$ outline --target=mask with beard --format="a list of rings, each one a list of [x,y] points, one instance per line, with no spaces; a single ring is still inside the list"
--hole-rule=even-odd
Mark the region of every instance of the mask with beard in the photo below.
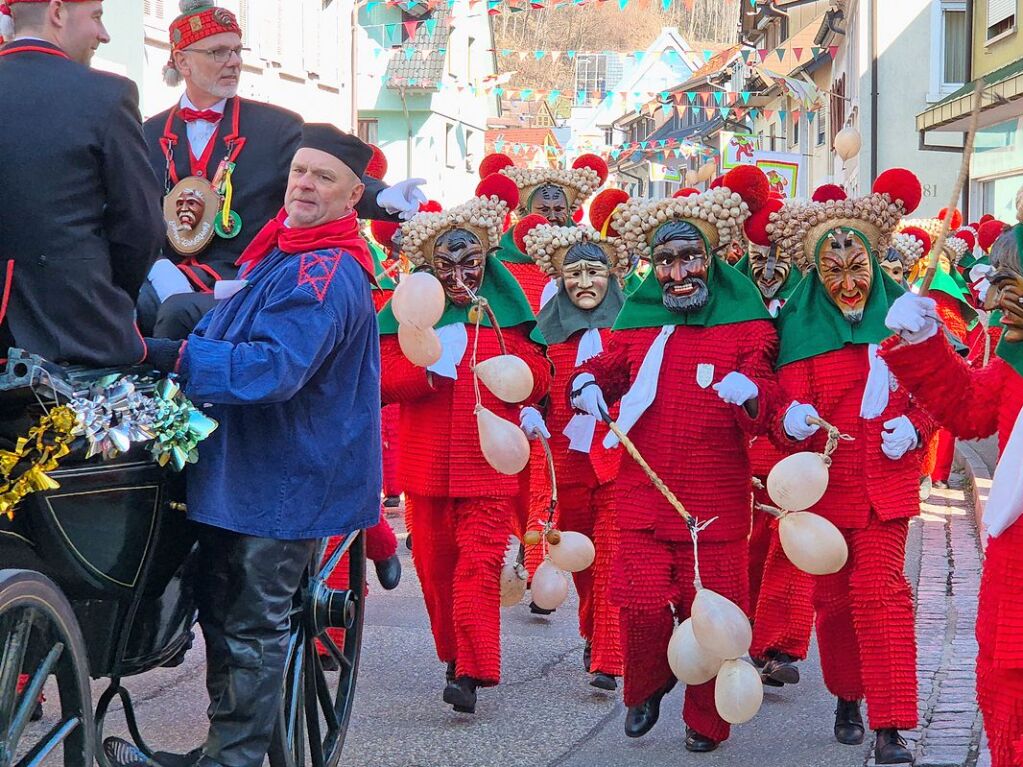
[[[845,319],[852,324],[858,324],[863,318],[867,302],[872,288],[873,276],[870,252],[860,236],[851,229],[841,227],[827,233],[818,246],[818,275],[831,299],[841,311]]]
[[[662,302],[669,311],[683,314],[697,311],[706,305],[709,298],[708,277],[708,250],[706,242],[698,229],[688,222],[680,221],[668,221],[656,230],[652,246],[652,262],[655,275],[662,288]]]
[[[434,246],[433,267],[435,275],[442,286],[448,299],[456,306],[468,306],[472,299],[466,287],[475,293],[479,291],[483,281],[486,254],[478,238],[470,232],[463,229],[453,229],[438,237]]]

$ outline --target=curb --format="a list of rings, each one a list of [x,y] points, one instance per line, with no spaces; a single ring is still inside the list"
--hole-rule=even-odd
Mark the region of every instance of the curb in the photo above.
[[[968,494],[973,505],[978,534],[978,541],[982,552],[986,547],[987,533],[982,520],[984,511],[991,486],[991,475],[986,465],[974,448],[968,444],[958,440],[955,447],[956,462],[963,467],[965,474],[969,481]]]

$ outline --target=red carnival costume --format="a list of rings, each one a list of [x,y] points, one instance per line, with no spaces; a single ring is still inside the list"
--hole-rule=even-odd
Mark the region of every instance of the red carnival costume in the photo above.
[[[881,765],[913,760],[897,730],[914,728],[917,723],[916,653],[912,594],[903,572],[909,519],[918,513],[919,448],[932,435],[933,422],[894,381],[877,356],[877,345],[890,334],[883,322],[889,306],[904,290],[884,273],[874,255],[885,246],[900,216],[916,207],[922,194],[919,182],[910,172],[896,169],[882,173],[869,197],[829,201],[771,215],[768,229],[783,249],[799,245],[803,265],[817,269],[802,282],[779,316],[779,379],[791,403],[776,422],[774,437],[781,448],[823,451],[826,436],[806,420],[817,415],[855,440],[841,445],[832,457],[830,483],[822,499],[809,509],[831,521],[844,535],[850,551],[846,565],[836,574],[815,577],[814,604],[825,686],[839,698],[835,724],[836,739],[845,744],[861,743],[864,735],[859,699],[867,699],[871,728],[876,730],[875,759]]]
[[[650,252],[654,270],[628,299],[614,327],[607,350],[582,366],[572,382],[573,405],[595,416],[609,403],[620,402],[619,425],[696,520],[717,519],[699,536],[702,585],[745,607],[748,597],[747,549],[750,526],[751,473],[746,447],[750,438],[764,432],[779,395],[772,370],[777,338],[755,286],[713,254],[721,243],[731,243],[751,207],[759,208],[768,197],[767,179],[757,169],[741,168],[729,174],[723,186],[700,195],[652,202],[629,201],[617,207],[610,220],[626,253]],[[637,462],[624,458],[616,484],[615,501],[621,536],[612,592],[621,605],[625,673],[626,735],[638,738],[656,723],[661,699],[676,683],[665,654],[676,622],[687,618],[695,592],[693,547],[686,523],[653,486]],[[683,718],[687,726],[687,750],[710,751],[729,736],[730,726],[719,716],[714,701],[714,683],[686,688]],[[730,215],[708,215],[718,205]]]
[[[484,313],[478,326],[470,319],[469,292],[459,292],[460,279],[488,302],[501,327],[508,353],[526,361],[535,385],[526,402],[536,402],[548,393],[551,369],[540,345],[529,338],[536,318],[509,273],[487,252],[497,245],[505,215],[516,199],[516,192],[486,180],[481,185],[481,196],[444,213],[422,213],[403,226],[403,251],[414,265],[435,270],[447,293],[447,306],[437,328],[444,349],[440,360],[426,370],[411,363],[402,352],[396,335],[397,325],[389,304],[380,314],[382,361],[382,398],[385,404],[400,402],[401,472],[405,486],[407,513],[414,533],[413,560],[422,585],[439,659],[449,664],[449,683],[443,698],[460,711],[474,711],[477,687],[496,685],[500,679],[500,572],[510,536],[517,531],[515,500],[519,491],[519,477],[500,474],[485,459],[477,436],[473,358],[486,359],[501,354],[498,337]],[[517,422],[520,407],[506,404],[480,385],[481,404],[501,418]]]
[[[934,329],[933,303],[913,296],[891,310],[887,324],[903,336],[886,341],[882,354],[900,380],[941,423],[961,439],[983,438],[997,432],[1002,456],[997,469],[984,516],[984,524],[990,534],[984,559],[977,618],[977,695],[989,741],[993,767],[1016,767],[1023,763],[1023,599],[1023,526],[1017,520],[1023,510],[1020,463],[1023,456],[1023,322],[1023,276],[1017,242],[1023,231],[1020,226],[1003,236],[992,251],[993,267],[988,305],[1001,307],[1006,329],[988,366],[971,370]]]

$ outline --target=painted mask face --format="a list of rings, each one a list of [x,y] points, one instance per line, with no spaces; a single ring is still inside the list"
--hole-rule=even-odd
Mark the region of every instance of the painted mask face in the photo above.
[[[529,213],[543,215],[552,225],[563,226],[569,225],[572,213],[567,201],[566,195],[563,189],[555,185],[547,184],[537,188],[530,197]]]
[[[205,202],[199,194],[187,189],[182,191],[175,202],[175,208],[179,230],[183,232],[194,230],[204,216],[205,210]]]
[[[985,308],[989,310],[998,309],[1002,311],[1003,338],[1010,343],[1023,343],[1023,267],[1020,255],[1016,248],[1015,232],[1010,230],[998,238],[991,249],[990,255],[992,270],[988,277],[991,285],[985,300]]]
[[[765,247],[751,244],[749,252],[750,274],[765,300],[774,299],[788,278],[791,268],[790,261],[778,258],[777,247]]]
[[[862,319],[872,286],[873,277],[870,254],[861,239],[849,229],[840,228],[828,233],[819,247],[819,276],[828,294],[841,311],[846,320],[853,324],[859,323]]]
[[[478,292],[482,284],[484,274],[486,254],[478,238],[470,232],[460,229],[455,229],[438,237],[434,250],[434,272],[451,303],[457,306],[468,306],[472,300],[469,290]]]
[[[607,294],[610,276],[610,271],[606,257],[599,247],[590,242],[572,247],[566,255],[562,270],[562,277],[566,293],[573,305],[585,311],[593,310],[602,303]]]
[[[888,253],[884,259],[880,261],[881,268],[898,284],[903,285],[905,278],[905,268],[897,253],[890,249]]]
[[[689,223],[674,221],[662,225],[656,232],[653,245],[652,262],[656,277],[662,288],[662,302],[669,311],[683,314],[694,312],[705,306],[709,298],[708,276],[709,258],[704,240],[697,229]]]
[[[732,240],[729,244],[724,253],[724,259],[731,265],[738,263],[746,253],[742,241],[738,240]]]

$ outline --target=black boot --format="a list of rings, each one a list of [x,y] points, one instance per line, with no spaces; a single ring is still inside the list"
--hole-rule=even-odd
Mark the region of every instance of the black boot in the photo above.
[[[383,502],[383,506],[386,508],[397,508],[400,506],[401,500],[400,496],[386,496]]]
[[[590,686],[607,691],[613,691],[617,689],[617,682],[614,676],[601,672],[595,672],[590,682]]]
[[[456,672],[456,661],[452,661],[447,663],[445,675],[446,682],[449,683],[453,682],[455,680]]]
[[[718,747],[719,743],[706,736],[702,735],[691,728],[686,727],[686,732],[685,747],[687,751],[698,753],[704,753],[714,751]]]
[[[897,729],[890,728],[876,730],[876,736],[874,754],[876,764],[882,765],[912,763],[913,757],[907,746],[907,742],[900,734]]]
[[[847,701],[838,697],[835,715],[834,735],[839,742],[846,745],[858,745],[862,743],[864,738],[864,726],[861,714],[859,701]]]
[[[533,614],[546,616],[552,614],[556,611],[553,609],[547,609],[539,607],[536,603],[531,601],[530,606],[530,612]]]
[[[455,679],[446,686],[443,695],[444,702],[452,706],[455,711],[461,713],[474,713],[477,700],[477,695],[476,691],[479,686],[479,681],[471,677],[463,676]]]
[[[402,568],[400,558],[396,554],[386,559],[374,562],[376,573],[381,586],[386,590],[394,590],[399,584],[402,573]]]
[[[584,647],[583,654],[584,671],[590,672],[592,656],[592,641],[587,640]]]
[[[406,534],[405,543],[407,550],[412,551],[412,533],[410,532]]]
[[[658,720],[661,700],[675,685],[676,680],[673,678],[659,691],[652,695],[640,705],[628,708],[625,723],[625,733],[627,737],[634,738],[641,737],[651,730]]]
[[[799,682],[800,678],[798,667],[795,665],[796,659],[784,653],[777,653],[768,660],[761,671],[761,678],[766,685],[779,687],[788,684],[795,684]]]

